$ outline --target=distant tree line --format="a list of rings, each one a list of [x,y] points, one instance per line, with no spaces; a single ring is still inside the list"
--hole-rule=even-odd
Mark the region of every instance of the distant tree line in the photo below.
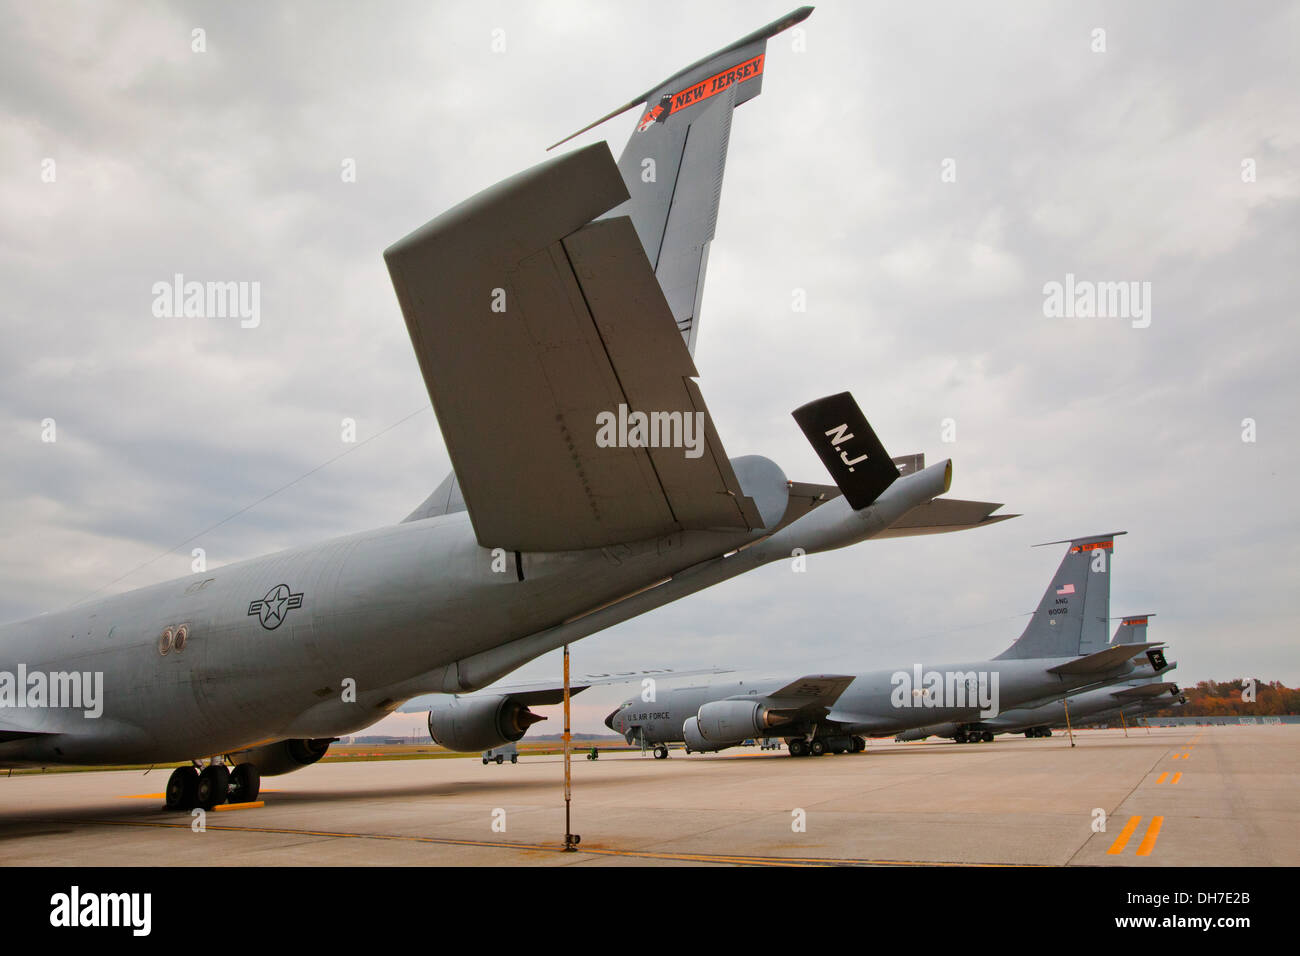
[[[1183,694],[1187,699],[1187,704],[1181,707],[1162,709],[1155,716],[1263,716],[1300,714],[1300,688],[1289,688],[1279,681],[1264,682],[1260,680],[1235,679],[1227,681],[1201,681],[1193,688],[1183,688]],[[1244,693],[1253,682],[1254,702],[1244,699]]]

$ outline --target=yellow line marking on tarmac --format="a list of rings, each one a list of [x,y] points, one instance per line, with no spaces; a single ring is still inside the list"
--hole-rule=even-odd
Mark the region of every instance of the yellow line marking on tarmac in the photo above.
[[[960,867],[987,866],[991,864],[913,860],[886,860],[843,858],[813,858],[660,852],[579,846],[577,852],[583,854],[690,862],[712,862],[726,864],[758,866],[851,866],[855,865],[906,866],[926,865]],[[556,852],[563,852],[563,845],[487,841],[394,834],[345,832],[268,827],[247,827],[228,825],[207,825],[207,831],[215,831],[367,839],[440,845]],[[177,823],[148,821],[87,820],[89,824],[189,829],[189,822]]]
[[[166,793],[150,793],[148,794],[140,794],[118,795],[121,799],[166,799]],[[267,789],[262,789],[260,792],[264,794],[269,793],[276,793],[280,792],[279,790]]]
[[[213,807],[213,811],[226,811],[246,809],[260,808],[265,806],[264,801],[258,800],[258,801],[239,803],[230,803],[218,805]]]
[[[1132,816],[1119,835],[1108,850],[1107,855],[1117,855],[1122,853],[1133,833],[1136,829],[1141,819],[1141,816]]]
[[[1182,776],[1182,772],[1176,772],[1173,776],[1170,782],[1172,784],[1177,784]]]
[[[1136,853],[1137,856],[1149,856],[1153,850],[1159,833],[1163,823],[1163,816],[1154,816]]]
[[[1157,784],[1163,784],[1168,776],[1168,771],[1161,773],[1160,777],[1156,781]]]

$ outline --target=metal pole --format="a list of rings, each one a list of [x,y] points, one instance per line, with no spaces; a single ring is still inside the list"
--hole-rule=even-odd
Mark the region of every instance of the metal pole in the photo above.
[[[1126,719],[1122,710],[1121,711],[1121,719],[1124,730],[1124,734],[1126,737],[1128,736]]]
[[[564,852],[574,852],[581,838],[571,832],[571,818],[570,814],[571,790],[570,756],[571,738],[570,703],[570,664],[569,645],[565,643],[563,651],[563,716],[564,722],[563,737],[565,822]]]
[[[1072,748],[1075,746],[1068,710],[1068,698],[1064,698],[1063,701],[1067,731],[1070,740],[1070,744]]]

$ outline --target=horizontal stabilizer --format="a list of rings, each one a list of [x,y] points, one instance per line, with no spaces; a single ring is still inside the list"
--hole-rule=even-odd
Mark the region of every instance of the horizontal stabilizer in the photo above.
[[[1177,685],[1171,682],[1145,684],[1127,688],[1113,692],[1113,696],[1128,700],[1144,700],[1166,695],[1177,690]]]
[[[850,393],[842,392],[805,404],[792,413],[797,423],[841,490],[851,508],[858,510],[870,506],[899,476],[899,472]]]
[[[1161,643],[1131,644],[1109,647],[1104,650],[1075,659],[1048,669],[1049,673],[1065,676],[1100,674],[1114,669],[1122,665],[1137,653],[1153,648],[1162,647]]]
[[[993,514],[1002,504],[943,498],[937,498],[912,509],[875,537],[882,538],[944,533],[984,526],[1020,516],[1016,514]]]

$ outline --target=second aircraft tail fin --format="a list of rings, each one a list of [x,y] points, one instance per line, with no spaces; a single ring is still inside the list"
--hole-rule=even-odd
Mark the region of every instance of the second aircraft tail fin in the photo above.
[[[995,658],[1000,660],[1072,657],[1095,653],[1106,648],[1109,611],[1110,571],[1114,538],[1125,531],[1049,543],[1069,543],[1069,548],[1024,632],[1010,647]]]

